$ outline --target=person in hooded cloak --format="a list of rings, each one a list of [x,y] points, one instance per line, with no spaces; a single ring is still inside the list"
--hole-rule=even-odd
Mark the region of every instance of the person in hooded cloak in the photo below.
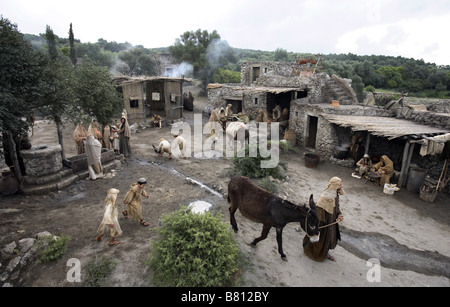
[[[334,249],[340,239],[340,235],[339,226],[337,222],[341,222],[343,220],[343,216],[340,210],[339,201],[339,196],[345,194],[345,193],[342,187],[342,180],[338,177],[333,177],[319,199],[316,205],[317,209],[316,213],[319,220],[319,227],[322,227],[320,231],[320,237],[318,242],[314,243],[311,242],[308,236],[305,236],[303,240],[304,253],[310,258],[316,261],[321,262],[328,259],[336,262],[335,258],[329,255],[329,250]]]

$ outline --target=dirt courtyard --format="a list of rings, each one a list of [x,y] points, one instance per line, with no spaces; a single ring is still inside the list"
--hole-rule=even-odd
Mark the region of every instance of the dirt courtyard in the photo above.
[[[68,270],[67,261],[71,258],[79,259],[82,266],[96,257],[107,254],[117,260],[117,265],[105,286],[152,286],[151,271],[146,264],[151,241],[155,236],[159,218],[183,206],[199,200],[211,203],[214,210],[222,213],[225,222],[229,222],[228,206],[226,195],[229,178],[228,171],[232,166],[231,158],[209,158],[197,156],[186,159],[158,157],[150,145],[157,144],[161,136],[171,141],[170,126],[159,129],[147,128],[131,135],[132,157],[124,160],[120,169],[100,180],[80,180],[58,192],[53,192],[46,195],[25,195],[0,196],[0,250],[11,242],[34,236],[44,230],[56,235],[63,234],[71,237],[64,255],[60,260],[46,264],[31,263],[21,270],[10,283],[16,286],[42,286],[73,287],[81,284],[67,282],[66,274]],[[342,240],[331,253],[337,261],[314,262],[304,255],[301,244],[305,231],[297,231],[299,224],[288,224],[283,231],[283,246],[289,262],[282,261],[277,250],[275,230],[271,230],[268,237],[254,248],[248,244],[261,233],[262,226],[246,219],[239,212],[235,215],[240,229],[235,235],[245,260],[243,276],[247,287],[315,286],[450,286],[450,196],[440,193],[434,203],[425,202],[404,188],[392,195],[383,194],[381,186],[351,177],[352,169],[333,165],[326,161],[321,161],[317,168],[305,168],[302,147],[296,147],[294,152],[280,154],[280,160],[287,162],[286,179],[278,182],[280,196],[298,204],[305,204],[312,193],[316,201],[332,176],[343,178],[345,194],[340,199],[344,220],[340,227]],[[123,233],[120,245],[109,247],[106,238],[101,242],[95,241],[97,227],[101,221],[107,189],[114,188],[120,189],[119,210],[123,209],[121,201],[130,185],[141,177],[146,177],[148,181],[146,189],[151,198],[143,200],[143,213],[150,226],[145,228],[135,221],[127,220],[120,214],[119,220]],[[32,145],[57,143],[56,129],[50,121],[37,121]],[[68,124],[64,129],[65,150],[68,157],[75,154],[75,147],[71,137],[74,127]],[[183,111],[187,123],[192,124],[194,114],[201,114],[206,104],[206,99],[196,98],[194,112]],[[0,275],[8,264],[9,259],[1,258]],[[203,116],[204,125],[208,119]]]

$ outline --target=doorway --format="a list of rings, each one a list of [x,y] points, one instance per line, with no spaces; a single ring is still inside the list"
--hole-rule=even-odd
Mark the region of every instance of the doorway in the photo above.
[[[307,135],[306,147],[315,149],[316,147],[316,141],[318,126],[318,117],[308,115],[307,124],[308,124]]]
[[[233,114],[237,114],[242,112],[242,100],[226,99],[226,105],[231,104],[232,106],[232,108]]]

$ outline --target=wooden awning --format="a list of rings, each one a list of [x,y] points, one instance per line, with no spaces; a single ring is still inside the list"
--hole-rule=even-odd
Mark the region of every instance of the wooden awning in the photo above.
[[[330,114],[320,114],[326,119],[332,123],[344,127],[349,127],[354,131],[367,131],[373,135],[386,137],[390,140],[404,136],[410,136],[416,138],[421,138],[424,136],[432,136],[441,134],[450,133],[450,130],[442,128],[438,128],[420,124],[409,120],[390,117],[368,116],[340,115]]]

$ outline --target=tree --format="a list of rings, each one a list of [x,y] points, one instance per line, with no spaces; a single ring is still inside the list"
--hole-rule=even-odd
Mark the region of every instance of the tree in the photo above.
[[[364,87],[364,83],[362,82],[362,78],[357,75],[353,76],[352,77],[352,88],[354,89],[357,96],[358,101],[362,103],[365,98]]]
[[[21,136],[27,136],[29,127],[33,124],[31,120],[35,110],[40,106],[39,102],[43,93],[42,88],[44,72],[44,68],[47,64],[47,60],[43,54],[33,48],[30,43],[25,40],[23,35],[17,30],[17,25],[13,24],[7,19],[0,17],[0,127],[2,142],[4,148],[9,148],[10,156],[4,159],[11,159],[15,167],[16,177],[20,182],[22,178],[15,153],[15,140]]]
[[[185,62],[190,63],[193,67],[194,78],[201,79],[205,89],[209,77],[213,75],[209,73],[210,71],[208,61],[207,51],[210,44],[215,40],[220,40],[220,36],[215,29],[211,34],[204,30],[198,29],[196,32],[188,31],[183,33],[180,38],[176,39],[175,44],[169,47],[169,51],[174,59],[179,63]]]
[[[75,64],[76,66],[77,61],[75,48],[74,39],[74,35],[72,27],[72,23],[70,23],[69,37],[70,51],[70,58],[74,66]]]
[[[127,74],[134,76],[145,75],[155,75],[156,71],[156,65],[155,61],[151,55],[149,50],[141,46],[132,49],[128,51],[124,51],[120,52],[118,56],[120,60],[127,64]],[[121,72],[124,73],[123,69]]]
[[[288,54],[286,50],[281,48],[277,48],[274,53],[274,60],[280,62],[287,62],[288,60]]]
[[[94,116],[101,125],[109,124],[112,117],[119,114],[123,109],[123,99],[119,93],[111,82],[112,78],[108,68],[96,64],[92,61],[87,60],[75,70],[74,92],[77,98],[77,108],[78,112],[74,112],[70,120],[74,123],[85,122],[88,116]]]
[[[71,84],[73,79],[73,71],[72,67],[65,56],[59,56],[56,47],[56,43],[55,36],[51,28],[47,25],[45,37],[46,36],[48,46],[49,64],[45,79],[48,85],[47,91],[43,98],[48,114],[55,123],[57,128],[58,139],[62,149],[61,154],[63,159],[65,159],[65,154],[62,130],[63,120],[63,116],[69,113],[73,106],[75,99]]]
[[[220,68],[219,67],[215,73],[214,72],[213,78],[213,82],[218,83],[240,83],[241,81],[241,74],[242,73],[233,71]]]
[[[397,67],[389,66],[382,66],[376,71],[378,72],[384,76],[386,83],[386,85],[390,88],[398,88],[402,87],[404,82],[403,77],[403,67],[401,66]]]

